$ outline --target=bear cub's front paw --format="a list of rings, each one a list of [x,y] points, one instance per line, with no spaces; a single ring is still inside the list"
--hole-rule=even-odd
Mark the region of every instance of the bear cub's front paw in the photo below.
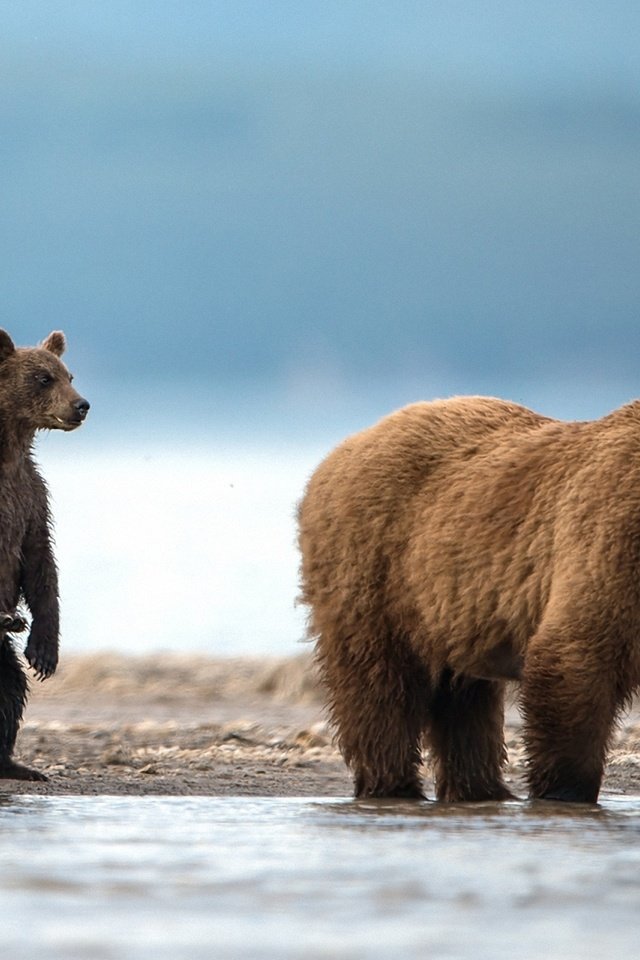
[[[23,632],[27,626],[27,621],[21,616],[2,611],[0,614],[0,632],[7,633],[14,633]]]
[[[32,634],[24,651],[25,657],[31,667],[34,671],[36,679],[43,681],[52,675],[55,671],[58,661],[58,652],[57,647],[52,644],[34,639]]]

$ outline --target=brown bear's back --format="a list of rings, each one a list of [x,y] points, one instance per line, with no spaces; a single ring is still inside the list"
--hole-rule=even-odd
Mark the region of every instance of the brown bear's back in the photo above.
[[[389,558],[397,555],[399,542],[406,542],[417,496],[425,493],[440,464],[454,456],[472,456],[502,433],[527,432],[552,421],[517,404],[484,397],[464,397],[412,404],[388,416],[375,425],[345,440],[322,462],[310,480],[299,510],[299,537],[302,556],[302,601],[313,607],[312,633],[324,615],[343,618],[370,610],[382,601],[382,593],[375,588],[389,575]]]
[[[491,649],[521,650],[541,619],[554,584],[566,594],[582,588],[583,568],[602,581],[619,567],[615,549],[630,521],[629,511],[637,512],[640,535],[640,483],[629,475],[629,463],[640,463],[640,424],[637,404],[595,422],[567,423],[543,417],[519,405],[489,398],[465,397],[410,405],[345,441],[324,460],[311,479],[299,510],[299,532],[302,557],[302,600],[311,607],[310,633],[317,636],[357,635],[366,620],[369,638],[374,624],[381,634],[404,634],[438,672],[445,664],[460,672],[482,671]],[[612,540],[613,546],[603,554],[600,540]]]

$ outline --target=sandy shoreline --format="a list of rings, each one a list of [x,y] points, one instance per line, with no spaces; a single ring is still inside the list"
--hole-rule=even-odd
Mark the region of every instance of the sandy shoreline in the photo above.
[[[0,793],[67,794],[316,796],[350,796],[352,780],[331,740],[309,654],[283,659],[209,659],[194,655],[121,656],[113,653],[66,657],[55,677],[43,684],[33,682],[15,758],[48,774],[48,783],[0,781]],[[634,708],[622,724],[608,765],[603,792],[620,795],[640,793],[640,713]],[[506,734],[510,761],[507,776],[516,794],[524,796],[520,724],[516,709],[508,710]],[[433,796],[429,771],[425,766],[427,794]]]

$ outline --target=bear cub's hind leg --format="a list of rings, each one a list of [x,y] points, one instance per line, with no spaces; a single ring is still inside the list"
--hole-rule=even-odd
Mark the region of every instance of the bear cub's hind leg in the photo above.
[[[15,779],[35,781],[47,781],[47,777],[38,771],[17,763],[12,758],[16,739],[26,700],[27,688],[27,680],[10,641],[6,634],[0,636],[0,779]],[[1,613],[0,618],[9,616]]]

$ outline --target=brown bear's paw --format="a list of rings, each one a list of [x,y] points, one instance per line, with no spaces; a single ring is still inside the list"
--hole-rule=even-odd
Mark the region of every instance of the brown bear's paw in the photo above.
[[[384,784],[372,784],[356,779],[354,793],[356,799],[387,799],[410,800],[427,800],[426,796],[420,784],[416,783],[402,783],[391,786]]]
[[[581,803],[592,804],[597,803],[599,791],[598,786],[574,784],[576,785],[552,788],[538,795],[531,793],[529,799],[536,799],[566,803]]]
[[[6,759],[0,762],[0,779],[12,779],[30,781],[44,782],[48,781],[48,777],[44,774],[36,770],[17,763],[10,759]]]
[[[23,632],[27,626],[27,621],[21,616],[4,612],[0,612],[0,632],[7,633],[16,633]]]
[[[517,796],[510,791],[504,784],[467,786],[453,786],[444,784],[438,786],[436,791],[437,801],[451,803],[469,802],[474,803],[481,802],[518,800]]]
[[[529,800],[547,800],[565,803],[597,803],[603,772],[602,764],[591,762],[589,765],[564,759],[561,765],[545,769],[532,765],[529,771]]]
[[[24,654],[26,659],[33,670],[37,679],[42,681],[48,678],[55,672],[58,661],[58,653],[57,646],[46,643],[37,642],[31,637],[25,649]]]

